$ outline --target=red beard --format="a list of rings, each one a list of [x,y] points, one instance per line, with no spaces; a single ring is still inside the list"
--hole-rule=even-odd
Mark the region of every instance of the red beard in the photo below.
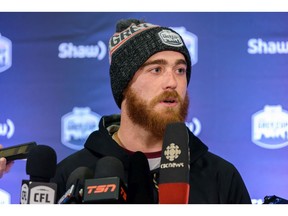
[[[149,131],[155,136],[162,139],[165,131],[166,125],[173,122],[184,122],[187,116],[188,111],[189,103],[188,93],[187,92],[183,101],[176,91],[168,91],[156,97],[149,103],[140,98],[133,91],[130,87],[128,87],[124,97],[125,97],[127,105],[127,112],[130,118],[134,123],[139,125]],[[180,104],[180,105],[177,109],[175,108],[168,107],[160,113],[153,109],[156,105],[168,98],[176,98]]]

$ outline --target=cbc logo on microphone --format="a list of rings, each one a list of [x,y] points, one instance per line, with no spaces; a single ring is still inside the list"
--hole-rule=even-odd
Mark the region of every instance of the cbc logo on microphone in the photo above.
[[[172,161],[173,161],[179,157],[181,153],[181,151],[179,147],[179,146],[174,143],[172,143],[168,146],[167,146],[164,152],[164,154],[167,160]]]

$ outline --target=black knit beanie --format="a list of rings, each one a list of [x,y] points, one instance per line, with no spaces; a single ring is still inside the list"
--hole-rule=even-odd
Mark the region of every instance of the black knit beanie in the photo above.
[[[189,52],[181,36],[170,28],[160,26],[148,23],[145,23],[136,19],[129,19],[127,20],[120,20],[116,26],[116,33],[111,38],[109,42],[110,66],[110,78],[112,91],[115,101],[119,108],[121,108],[121,103],[123,99],[123,92],[138,69],[153,55],[158,52],[167,50],[179,52],[183,54],[187,62],[187,84],[189,84],[191,72],[191,60]]]

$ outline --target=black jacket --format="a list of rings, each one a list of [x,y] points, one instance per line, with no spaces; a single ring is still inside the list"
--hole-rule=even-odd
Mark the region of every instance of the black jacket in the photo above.
[[[190,184],[189,203],[194,204],[250,204],[251,200],[246,187],[237,169],[232,164],[218,156],[208,151],[208,147],[189,131],[190,161]],[[112,125],[119,125],[120,121],[120,115],[103,116],[99,125],[99,130],[91,133],[86,142],[83,149],[67,157],[58,164],[55,176],[51,181],[57,183],[57,200],[66,192],[66,182],[71,172],[72,172],[78,167],[83,166],[94,170],[96,164],[98,159],[104,156],[112,156],[121,160],[127,173],[129,162],[129,154],[114,141],[106,128]]]

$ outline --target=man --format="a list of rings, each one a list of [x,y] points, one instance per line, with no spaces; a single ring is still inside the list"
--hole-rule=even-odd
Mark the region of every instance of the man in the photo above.
[[[119,21],[116,27],[116,32],[109,41],[110,59],[110,73],[112,92],[117,105],[121,110],[121,115],[103,116],[100,122],[99,130],[92,133],[88,138],[85,144],[85,148],[71,155],[59,163],[54,180],[58,185],[58,198],[64,194],[66,182],[69,176],[77,167],[84,166],[93,170],[98,159],[105,156],[112,156],[121,160],[124,166],[127,175],[129,168],[129,157],[135,152],[139,151],[144,152],[148,160],[152,176],[157,177],[159,170],[164,131],[168,123],[177,122],[184,122],[187,115],[189,103],[187,91],[191,73],[191,61],[189,53],[180,35],[171,29],[147,23],[138,20],[130,19]],[[189,131],[190,161],[190,188],[189,203],[251,203],[250,197],[243,181],[237,170],[232,164],[209,152],[207,146]],[[153,186],[157,196],[157,178],[155,178],[156,184]],[[158,203],[158,196],[155,197],[154,203]]]
[[[0,157],[0,178],[2,178],[4,174],[9,172],[14,163],[14,161],[12,161],[8,163],[7,162],[6,158],[2,157]],[[0,143],[0,148],[1,150],[3,146]]]

